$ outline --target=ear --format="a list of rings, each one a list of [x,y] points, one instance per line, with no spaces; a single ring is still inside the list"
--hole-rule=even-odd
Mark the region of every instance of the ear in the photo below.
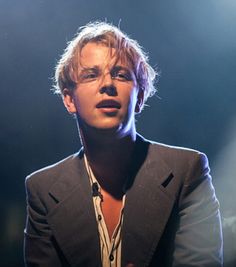
[[[140,88],[137,96],[137,100],[135,108],[135,111],[137,114],[141,112],[143,105],[144,95],[144,91],[141,89]]]
[[[76,106],[75,104],[73,91],[66,88],[64,88],[62,94],[63,92],[63,102],[68,112],[72,114],[75,113],[76,113],[77,109],[76,110]]]

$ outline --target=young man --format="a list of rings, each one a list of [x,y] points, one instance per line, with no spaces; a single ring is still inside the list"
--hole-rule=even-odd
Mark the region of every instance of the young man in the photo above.
[[[146,56],[137,42],[131,39],[115,27],[106,23],[94,23],[85,26],[67,47],[56,68],[56,91],[62,95],[64,104],[68,111],[76,116],[80,136],[83,146],[80,152],[67,158],[56,164],[33,173],[26,179],[27,201],[27,222],[25,232],[25,266],[57,267],[62,266],[79,266],[83,267],[104,266],[122,267],[127,266],[156,266],[160,267],[177,266],[222,266],[222,242],[219,207],[212,184],[206,156],[197,151],[169,146],[149,141],[137,134],[135,126],[135,114],[141,111],[145,102],[155,91],[153,84],[155,72],[148,63]]]

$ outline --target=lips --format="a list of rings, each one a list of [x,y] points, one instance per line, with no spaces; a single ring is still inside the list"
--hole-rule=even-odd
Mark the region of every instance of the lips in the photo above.
[[[120,109],[121,107],[120,103],[114,100],[108,99],[110,100],[103,100],[99,102],[96,106],[96,108],[111,108]]]

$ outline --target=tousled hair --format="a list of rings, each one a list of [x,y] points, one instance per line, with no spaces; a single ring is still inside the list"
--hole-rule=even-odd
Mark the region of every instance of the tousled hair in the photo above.
[[[78,70],[80,66],[80,62],[79,61],[82,48],[87,44],[92,42],[96,43],[100,43],[115,49],[115,54],[116,60],[123,60],[131,66],[136,78],[139,89],[143,90],[144,102],[155,93],[154,81],[157,74],[155,70],[149,65],[147,55],[137,41],[129,37],[118,28],[106,22],[93,22],[81,27],[80,30],[72,40],[68,44],[64,52],[58,62],[56,66],[54,80],[54,85],[53,89],[55,93],[62,94],[63,90],[66,88],[73,91],[76,87],[78,79]]]

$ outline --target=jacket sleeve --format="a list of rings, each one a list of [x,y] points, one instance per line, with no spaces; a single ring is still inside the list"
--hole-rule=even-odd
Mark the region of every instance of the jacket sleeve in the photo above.
[[[218,200],[216,198],[214,189],[209,172],[208,162],[207,158],[204,154],[198,153],[190,167],[190,169],[184,183],[179,202],[179,225],[175,240],[175,245],[173,267],[188,267],[193,266],[200,267],[218,267],[222,266],[222,233]]]
[[[24,232],[24,258],[26,267],[55,267],[68,266],[63,263],[64,259],[57,247],[50,228],[47,222],[46,216],[47,212],[46,208],[43,204],[42,200],[37,192],[36,187],[34,188],[32,179],[27,176],[26,183],[27,214],[26,225]]]

